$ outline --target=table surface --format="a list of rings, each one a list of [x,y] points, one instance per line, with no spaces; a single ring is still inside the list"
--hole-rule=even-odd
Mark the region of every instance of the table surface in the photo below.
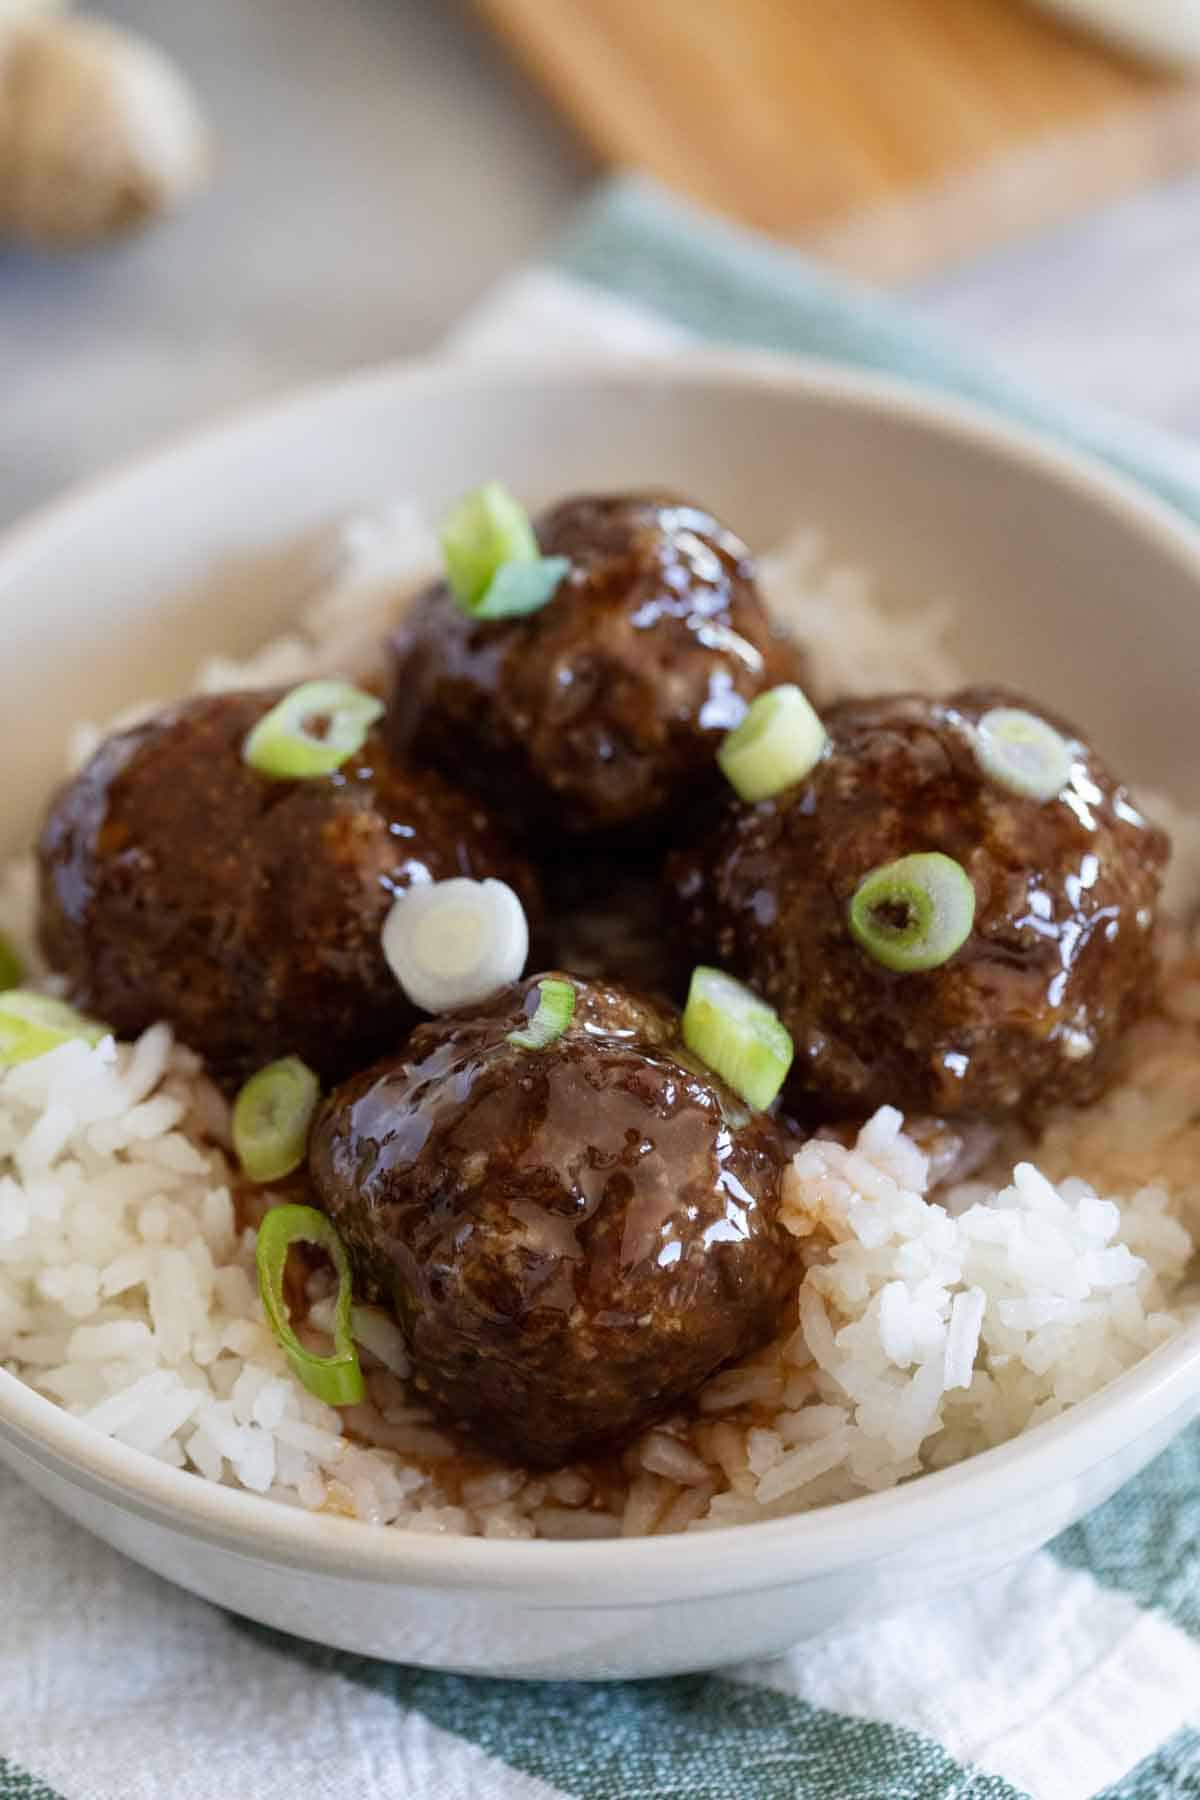
[[[215,118],[223,156],[219,182],[210,196],[161,230],[115,249],[57,260],[0,250],[0,522],[155,438],[301,380],[429,348],[500,272],[531,255],[562,223],[595,174],[589,161],[456,0],[109,0],[105,13],[156,36],[189,70]],[[1200,180],[1166,186],[1055,235],[909,290],[922,315],[1036,380],[1200,437]]]

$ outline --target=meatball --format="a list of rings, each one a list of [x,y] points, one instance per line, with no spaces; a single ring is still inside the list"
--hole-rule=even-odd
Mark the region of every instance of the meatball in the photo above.
[[[543,552],[568,557],[571,567],[553,600],[533,615],[490,623],[470,619],[442,582],[420,598],[394,637],[391,723],[395,739],[484,790],[525,818],[574,834],[642,825],[693,799],[696,784],[713,784],[715,748],[758,691],[801,674],[797,651],[771,629],[747,547],[705,509],[658,493],[571,498],[542,515],[536,530]]]
[[[842,702],[827,713],[828,747],[822,760],[800,784],[757,806],[731,804],[705,843],[670,860],[668,885],[694,953],[741,977],[777,1009],[794,1037],[796,1054],[784,1101],[807,1119],[862,1115],[882,1104],[943,1116],[1039,1115],[1052,1102],[1088,1102],[1107,1084],[1121,1035],[1153,996],[1153,915],[1168,845],[1074,728],[1011,694],[981,687],[939,702],[912,695]],[[975,892],[971,936],[949,960],[925,973],[895,973],[861,949],[848,928],[848,904],[867,872],[913,853],[939,851],[963,865]],[[974,726],[999,705],[1035,712],[1069,740],[1072,770],[1058,797],[1043,803],[1014,793],[987,775],[974,754]]]
[[[682,1059],[677,1017],[622,989],[577,980],[575,1015],[566,1033],[546,1049],[531,1052],[508,1041],[537,1006],[538,981],[527,978],[475,1013],[447,1017],[416,1029],[403,1053],[352,1079],[329,1099],[314,1128],[309,1164],[317,1193],[344,1239],[359,1283],[394,1312],[405,1331],[418,1383],[439,1411],[493,1451],[535,1466],[551,1466],[616,1445],[693,1393],[716,1369],[760,1346],[776,1332],[800,1278],[790,1240],[777,1220],[787,1140],[769,1117],[751,1114],[718,1080]]]
[[[394,896],[415,881],[466,875],[506,879],[532,906],[535,892],[531,872],[499,841],[480,809],[441,778],[390,756],[379,728],[333,776],[297,781],[272,779],[245,765],[241,748],[250,729],[282,696],[275,690],[198,697],[108,739],[52,803],[39,843],[41,944],[51,965],[66,976],[72,1000],[128,1036],[164,1018],[228,1086],[277,1057],[295,1052],[327,1079],[336,1079],[395,1044],[417,1017],[388,968],[381,949],[381,928]]]

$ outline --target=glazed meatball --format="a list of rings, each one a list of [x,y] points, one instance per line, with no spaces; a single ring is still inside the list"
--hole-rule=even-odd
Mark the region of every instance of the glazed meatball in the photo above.
[[[393,640],[394,677],[390,720],[396,740],[485,791],[526,820],[575,834],[640,826],[693,799],[697,783],[712,787],[715,748],[758,692],[783,680],[802,679],[798,654],[769,624],[747,547],[706,510],[660,494],[572,498],[548,511],[536,525],[543,553],[569,558],[570,570],[553,599],[533,615],[490,623],[470,619],[442,582],[419,599]]]
[[[1050,1103],[1088,1101],[1104,1089],[1122,1033],[1152,999],[1154,967],[1152,925],[1168,840],[1146,821],[1079,732],[1037,706],[999,690],[973,689],[940,703],[914,695],[842,702],[827,714],[827,753],[803,782],[756,806],[731,804],[705,843],[672,859],[667,882],[695,954],[740,976],[780,1012],[796,1043],[785,1103],[808,1119],[861,1115],[883,1104],[944,1116],[1039,1115]],[[920,973],[894,973],[861,948],[848,927],[849,902],[868,872],[913,853],[940,852],[962,864],[975,893],[974,925],[962,947],[940,966]],[[997,706],[1031,711],[1061,732],[1071,750],[1071,773],[1055,799],[1022,798],[986,773],[975,753],[975,725]]]
[[[504,878],[534,906],[534,877],[495,835],[479,807],[435,775],[390,756],[379,729],[334,774],[310,780],[275,780],[247,766],[241,752],[250,729],[282,696],[277,690],[195,698],[108,739],[51,805],[40,839],[40,938],[49,963],[66,977],[72,1000],[128,1036],[164,1018],[228,1086],[277,1057],[297,1053],[325,1078],[336,1079],[395,1044],[417,1018],[388,968],[381,949],[381,927],[395,895],[413,882],[461,875]]]
[[[752,1114],[714,1077],[681,1059],[676,1016],[621,989],[577,981],[575,1013],[566,1034],[541,1051],[520,1048],[508,1040],[537,1008],[537,978],[503,991],[485,1009],[424,1024],[402,1052],[353,1079],[331,1097],[316,1124],[309,1157],[315,1188],[346,1243],[358,1282],[395,1313],[407,1336],[416,1378],[440,1413],[497,1453],[536,1466],[551,1466],[616,1445],[693,1393],[715,1371],[773,1336],[799,1279],[790,1240],[776,1219],[787,1141],[771,1118]]]

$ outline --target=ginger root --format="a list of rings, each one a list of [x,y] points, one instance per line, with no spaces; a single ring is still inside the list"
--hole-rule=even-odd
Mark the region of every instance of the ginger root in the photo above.
[[[51,0],[0,0],[0,235],[39,244],[69,246],[138,229],[178,205],[206,182],[213,161],[210,134],[191,89],[167,58],[141,38],[92,18],[61,13]]]

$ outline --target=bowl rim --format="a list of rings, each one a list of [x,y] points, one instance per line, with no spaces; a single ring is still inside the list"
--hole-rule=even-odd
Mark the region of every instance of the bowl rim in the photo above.
[[[1096,1394],[1000,1446],[896,1488],[780,1518],[658,1538],[579,1540],[502,1540],[408,1532],[302,1510],[177,1469],[105,1437],[0,1367],[0,1429],[24,1459],[45,1465],[133,1513],[244,1555],[262,1554],[283,1565],[394,1585],[539,1593],[539,1604],[628,1606],[630,1589],[652,1598],[656,1589],[684,1599],[796,1579],[882,1558],[917,1539],[1032,1500],[1053,1482],[1072,1479],[1200,1404],[1200,1321],[1196,1319]],[[483,393],[506,387],[635,386],[761,389],[882,414],[1020,465],[1106,511],[1200,582],[1200,531],[1165,501],[1087,453],[907,379],[870,373],[826,359],[700,348],[654,357],[593,353],[548,361],[537,357],[435,358],[395,362],[316,382],[174,437],[71,489],[0,535],[0,592],[19,584],[25,570],[58,554],[84,513],[99,511],[150,476],[244,436],[300,427],[327,409],[379,403],[379,394],[464,386]]]

